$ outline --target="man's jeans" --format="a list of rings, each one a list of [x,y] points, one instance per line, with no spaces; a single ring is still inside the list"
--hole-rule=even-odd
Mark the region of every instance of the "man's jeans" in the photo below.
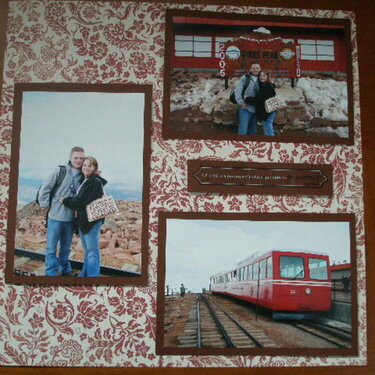
[[[69,274],[72,270],[69,260],[70,253],[73,234],[73,221],[67,222],[48,219],[47,236],[46,256],[45,261],[45,274],[48,276],[57,276],[59,270],[63,274]],[[59,255],[57,258],[57,246],[60,242]]]
[[[257,133],[257,123],[256,114],[250,112],[246,109],[240,108],[238,112],[239,119],[238,134],[239,135],[247,135],[245,134],[256,135]]]
[[[84,235],[80,229],[80,236],[83,248],[84,248],[84,263],[83,268],[81,272],[78,276],[100,276],[100,261],[99,238],[100,228],[102,224],[102,219],[92,227],[88,233],[85,234]]]
[[[266,120],[262,121],[264,133],[264,135],[273,136],[274,136],[273,121],[276,115],[276,111],[271,113],[270,114]]]

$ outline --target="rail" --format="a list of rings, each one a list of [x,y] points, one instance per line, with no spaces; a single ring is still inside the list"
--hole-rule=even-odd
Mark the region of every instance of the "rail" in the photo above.
[[[104,266],[100,266],[100,274],[104,276],[111,276],[134,277],[139,277],[141,274],[137,272],[126,271],[114,267]],[[35,260],[45,262],[45,254],[43,253],[25,249],[21,248],[15,248],[15,255],[21,257],[26,257]],[[75,269],[82,269],[84,263],[81,261],[69,259],[71,266]],[[30,273],[14,271],[16,275],[21,275],[25,276],[27,275],[31,275]]]
[[[319,328],[316,324],[312,323],[307,323],[303,322],[305,323],[286,323],[296,328],[330,343],[340,348],[346,348],[349,346],[344,344],[343,344],[325,336],[320,333],[330,334],[333,337],[345,342],[351,342],[351,339],[344,338],[343,340],[342,335],[339,336],[338,332],[333,333],[332,330],[328,333],[326,329]],[[319,332],[315,332],[310,329],[317,330]]]
[[[239,322],[221,306],[215,301],[213,299],[212,301],[229,319],[235,323],[238,328],[248,337],[254,342],[256,346],[261,347],[263,347],[263,345],[250,334],[245,328],[241,326]]]
[[[197,304],[196,308],[197,314],[197,347],[200,348],[202,347],[202,338],[201,325],[200,306],[200,295],[198,295],[197,298]]]
[[[217,315],[208,301],[208,298],[202,294],[203,301],[204,301],[211,315],[211,316],[222,335],[226,343],[230,348],[234,348],[235,346],[232,341],[230,337],[222,324],[217,316]]]

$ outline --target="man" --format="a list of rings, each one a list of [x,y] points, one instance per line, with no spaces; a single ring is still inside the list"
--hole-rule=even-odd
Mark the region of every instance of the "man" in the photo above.
[[[183,283],[181,283],[180,290],[180,295],[183,300],[184,298],[184,294],[185,296],[186,289]]]
[[[239,106],[238,115],[239,119],[238,134],[243,135],[247,134],[256,135],[257,131],[256,132],[257,120],[254,105],[249,105],[244,102],[244,97],[255,97],[259,88],[258,76],[261,70],[260,64],[256,62],[252,62],[250,69],[250,80],[248,85],[244,92],[244,96],[242,93],[244,86],[246,82],[246,75],[242,76],[240,80],[237,84],[235,88],[235,96],[237,103]]]
[[[49,209],[47,228],[47,240],[45,264],[45,272],[46,276],[57,276],[60,272],[62,276],[69,276],[72,271],[69,259],[73,234],[73,225],[74,211],[66,207],[60,203],[59,198],[73,196],[79,187],[82,176],[81,168],[83,164],[84,156],[84,149],[80,147],[73,147],[70,154],[69,162],[65,167],[65,175],[61,182],[57,187],[51,199],[50,195],[59,179],[60,167],[53,172],[42,185],[40,189],[38,198],[40,206]],[[59,254],[57,258],[57,247],[58,243],[60,244]]]

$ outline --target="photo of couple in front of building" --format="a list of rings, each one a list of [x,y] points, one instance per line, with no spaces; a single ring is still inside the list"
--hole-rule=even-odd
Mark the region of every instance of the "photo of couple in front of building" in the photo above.
[[[271,136],[323,142],[328,139],[333,143],[341,143],[351,139],[353,131],[353,113],[350,101],[352,90],[352,74],[348,58],[351,52],[346,32],[349,26],[344,20],[320,21],[316,19],[296,18],[287,21],[277,17],[269,18],[254,16],[238,18],[201,12],[192,14],[171,11],[168,25],[170,50],[165,58],[166,72],[165,90],[169,94],[164,108],[169,115],[164,122],[165,131],[173,137],[223,138],[237,136],[242,140],[244,135],[267,136],[262,139],[272,141]]]

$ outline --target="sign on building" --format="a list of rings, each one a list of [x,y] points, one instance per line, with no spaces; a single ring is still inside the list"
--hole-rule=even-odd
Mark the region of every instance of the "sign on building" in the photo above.
[[[219,63],[220,71],[220,75],[227,78],[240,76],[244,74],[248,73],[250,66],[252,62],[258,62],[263,70],[270,72],[272,77],[292,78],[300,76],[300,66],[299,62],[300,52],[292,42],[284,42],[281,37],[274,36],[270,34],[261,33],[257,32],[253,32],[246,37],[241,37],[235,40],[220,44],[220,58]]]

